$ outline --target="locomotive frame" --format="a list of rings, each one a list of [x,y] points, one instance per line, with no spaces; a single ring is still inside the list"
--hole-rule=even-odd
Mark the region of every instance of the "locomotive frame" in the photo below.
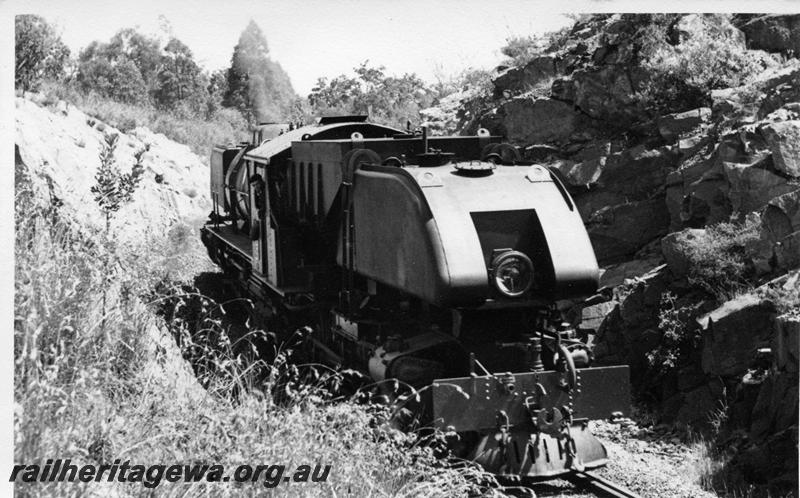
[[[425,392],[419,409],[429,426],[461,434],[453,450],[507,481],[518,482],[570,475],[607,464],[607,454],[601,443],[589,433],[587,420],[621,415],[628,410],[630,395],[628,367],[591,367],[591,351],[576,331],[563,322],[554,302],[561,299],[582,299],[597,291],[597,262],[574,202],[555,174],[546,167],[523,161],[516,149],[481,129],[477,136],[429,137],[426,129],[413,133],[367,122],[365,116],[328,117],[311,126],[264,125],[254,133],[253,142],[214,147],[211,159],[211,195],[214,209],[200,234],[213,262],[232,274],[268,317],[304,315],[314,332],[308,337],[310,351],[327,364],[359,368],[379,383],[391,378]]]

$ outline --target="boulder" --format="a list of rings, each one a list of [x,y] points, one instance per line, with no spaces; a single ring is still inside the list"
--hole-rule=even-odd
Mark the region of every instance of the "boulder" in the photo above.
[[[773,333],[776,313],[773,303],[753,295],[747,294],[728,301],[716,309],[702,316],[697,320],[703,329],[702,369],[706,374],[720,376],[740,376],[746,373],[758,348],[768,347]]]
[[[508,94],[515,95],[546,85],[548,93],[553,80],[558,74],[554,57],[545,55],[534,58],[523,66],[513,67],[504,71],[493,80],[494,88],[494,98],[501,98]]]
[[[788,67],[784,67],[779,70],[767,72],[768,76],[761,82],[763,94],[763,98],[761,98],[757,114],[759,119],[763,119],[784,106],[800,101],[800,61],[796,60],[787,63]]]
[[[581,69],[574,72],[571,76],[574,83],[574,104],[583,112],[593,118],[604,122],[608,127],[616,129],[623,129],[644,118],[645,113],[634,97],[635,92],[627,73],[614,64],[594,69]]]
[[[509,141],[516,144],[547,143],[558,143],[565,142],[576,130],[579,120],[579,113],[573,109],[570,105],[560,101],[546,98],[535,98],[519,97],[504,103],[497,110],[497,117],[502,125],[502,130],[498,130],[505,134]]]
[[[800,14],[791,15],[767,15],[759,16],[742,25],[741,29],[746,37],[750,48],[790,54],[800,54]]]
[[[663,188],[669,173],[673,171],[677,166],[679,158],[678,154],[670,148],[664,147],[653,149],[648,148],[644,145],[639,145],[611,155],[607,158],[598,182],[604,189],[624,195],[631,200],[641,200],[649,198],[656,192]]]
[[[602,262],[608,262],[631,255],[652,240],[665,234],[670,224],[669,214],[663,197],[647,200],[616,205],[603,208],[594,213],[587,222],[587,228],[598,258]]]
[[[574,199],[581,215],[585,223],[598,211],[607,207],[625,203],[626,197],[623,195],[602,189],[589,189],[591,190],[573,193]]]
[[[599,179],[606,162],[605,156],[577,163],[573,163],[569,168],[559,168],[566,182],[571,186],[587,186],[595,184]]]
[[[783,177],[771,171],[771,161],[767,159],[759,163],[749,164],[723,162],[723,169],[730,186],[729,198],[733,210],[740,213],[747,213],[759,210],[765,206],[774,198],[797,189],[797,186],[790,183]]]
[[[695,109],[679,113],[670,114],[660,117],[657,121],[659,132],[663,138],[669,142],[673,142],[681,136],[705,123],[707,123],[711,115],[711,109],[706,106],[701,108]]]
[[[709,224],[728,220],[732,211],[728,195],[728,185],[721,167],[711,158],[707,158],[685,163],[680,169],[669,173],[666,180],[666,201],[671,219],[671,230],[677,230],[684,227],[701,227]]]
[[[715,413],[725,405],[725,385],[716,379],[710,382],[683,393],[683,402],[675,417],[675,423],[684,424],[694,427],[708,427]]]
[[[790,428],[771,436],[767,440],[756,443],[751,443],[740,452],[732,463],[736,470],[741,472],[742,476],[750,482],[757,482],[766,483],[777,492],[776,496],[793,496],[797,489],[798,443],[798,428],[796,423]]]
[[[619,304],[616,304],[605,317],[601,323],[597,332],[595,345],[593,351],[596,360],[601,364],[619,364],[625,361],[626,357],[623,335],[624,324],[621,317]]]
[[[753,440],[760,441],[777,432],[781,432],[797,422],[798,412],[798,378],[797,373],[773,373],[769,374],[761,385],[751,418],[750,436]]]
[[[761,217],[762,221],[762,237],[772,242],[776,242],[796,231],[800,230],[800,188],[772,199],[765,208]]]
[[[618,304],[616,301],[607,301],[583,308],[581,314],[580,329],[589,330],[597,331],[605,318]]]
[[[622,284],[627,280],[643,277],[659,267],[664,261],[660,258],[649,258],[645,259],[638,259],[608,266],[601,269],[600,284],[600,288],[609,287],[615,287]]]
[[[766,138],[773,155],[773,162],[776,169],[785,174],[794,177],[800,177],[800,120],[792,120],[767,124],[760,129]]]
[[[665,265],[660,265],[632,283],[630,291],[620,305],[620,316],[625,324],[631,327],[652,328],[657,326],[657,313],[663,294],[669,290],[669,284],[671,280],[671,275]]]
[[[687,229],[679,232],[670,233],[661,239],[661,247],[664,258],[673,275],[677,278],[682,278],[688,274],[690,267],[690,263],[687,252],[688,247],[690,243],[698,239],[702,240],[706,235],[706,231],[702,229]]]
[[[552,98],[565,101],[571,103],[575,101],[577,86],[575,82],[572,78],[559,78],[554,80],[551,87],[550,94]]]
[[[787,236],[776,244],[775,249],[775,265],[777,270],[784,271],[800,267],[800,230]]]

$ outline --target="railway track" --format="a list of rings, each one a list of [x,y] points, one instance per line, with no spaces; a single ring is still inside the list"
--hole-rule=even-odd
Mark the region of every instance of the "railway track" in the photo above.
[[[520,483],[520,485],[504,487],[502,491],[516,497],[523,498],[578,496],[585,497],[588,493],[599,498],[642,498],[638,494],[620,485],[606,479],[593,472],[585,471],[574,471],[570,474],[559,476],[559,480],[565,481],[574,487],[568,487],[555,486],[549,481]]]
[[[610,481],[590,471],[575,471],[565,479],[580,487],[586,489],[600,497],[607,498],[640,498],[640,496],[624,487]]]

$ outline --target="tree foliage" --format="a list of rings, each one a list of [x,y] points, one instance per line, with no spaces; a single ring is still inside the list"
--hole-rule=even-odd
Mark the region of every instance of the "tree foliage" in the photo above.
[[[107,223],[111,216],[118,211],[125,204],[129,203],[132,199],[133,194],[140,182],[144,169],[142,163],[142,157],[148,148],[135,152],[136,161],[130,173],[123,173],[118,169],[114,155],[117,146],[119,135],[115,134],[107,134],[105,138],[105,143],[99,155],[100,165],[95,176],[95,183],[91,188],[96,203],[106,217]]]
[[[232,55],[231,65],[227,72],[226,87],[222,105],[236,108],[250,121],[277,121],[289,119],[292,113],[292,105],[296,96],[288,76],[279,63],[270,59],[267,41],[263,33],[252,19],[241,35]]]
[[[420,110],[433,104],[438,94],[415,74],[405,74],[399,77],[386,75],[384,66],[372,67],[367,60],[354,70],[355,77],[341,75],[329,80],[320,77],[308,98],[313,113],[321,115],[330,114],[368,114],[372,120],[397,126],[403,126],[409,120],[418,120]]]
[[[196,113],[204,111],[204,105],[208,99],[207,81],[200,68],[194,60],[191,50],[179,40],[173,38],[166,44],[157,73],[157,84],[154,94],[155,100],[158,105],[165,108],[174,108],[178,106],[182,106]]]
[[[36,90],[40,82],[45,78],[59,79],[63,76],[65,65],[69,59],[70,52],[67,46],[63,43],[53,27],[48,24],[43,18],[35,15],[20,15],[15,17],[15,86],[24,90]]]
[[[132,29],[122,29],[106,43],[96,41],[91,43],[79,54],[77,79],[80,87],[85,93],[94,92],[121,102],[135,104],[153,104],[159,108],[177,112],[182,115],[203,115],[209,111],[209,79],[194,59],[192,51],[183,42],[172,36],[162,48],[158,39],[140,33]]]

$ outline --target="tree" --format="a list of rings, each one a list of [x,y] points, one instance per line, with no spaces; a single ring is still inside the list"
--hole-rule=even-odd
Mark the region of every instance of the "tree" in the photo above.
[[[252,19],[241,35],[232,55],[231,66],[227,72],[227,89],[223,99],[224,106],[237,108],[250,122],[285,120],[290,116],[295,95],[288,76],[280,65],[270,59],[266,37]]]
[[[223,100],[228,91],[227,70],[221,69],[213,72],[208,78],[208,84],[206,88],[208,97],[206,101],[206,116],[209,117],[218,111],[222,106]]]
[[[105,235],[109,251],[104,256],[103,268],[105,281],[109,284],[112,277],[110,269],[111,265],[110,257],[114,254],[114,245],[111,238],[111,221],[113,216],[126,204],[132,201],[133,195],[141,180],[144,171],[143,162],[143,156],[149,149],[148,145],[134,153],[135,162],[130,173],[123,173],[118,169],[114,155],[117,145],[119,136],[115,134],[105,134],[105,141],[99,155],[100,165],[95,175],[95,183],[90,189],[94,196],[94,199],[105,219]],[[105,335],[105,330],[107,302],[107,285],[104,285],[102,299],[102,316],[101,329]]]
[[[15,87],[25,90],[35,90],[44,78],[60,78],[63,74],[65,64],[69,58],[70,52],[67,46],[63,43],[53,27],[48,24],[43,18],[33,15],[20,15],[15,17]]]
[[[147,85],[148,92],[153,91],[156,85],[156,77],[161,61],[162,54],[158,40],[138,32],[132,28],[125,28],[116,33],[105,47],[107,56],[112,60],[126,59],[132,61],[141,75],[142,79]]]
[[[157,76],[157,84],[154,94],[156,103],[162,107],[170,109],[174,109],[181,104],[195,112],[203,111],[203,106],[208,98],[204,75],[201,69],[194,60],[191,50],[184,44],[173,37],[164,48],[164,53],[162,57]]]
[[[104,96],[127,103],[147,103],[156,85],[155,77],[161,57],[161,53],[157,40],[150,38],[131,29],[123,29],[113,36],[109,43],[91,42],[79,55],[77,80],[84,92],[94,91]]]
[[[307,98],[315,114],[368,114],[374,121],[403,127],[408,119],[415,120],[419,118],[419,111],[430,106],[436,97],[435,92],[414,74],[405,74],[401,77],[385,75],[385,66],[370,67],[367,60],[354,70],[356,77],[341,75],[329,81],[321,77]]]
[[[123,29],[116,33],[108,43],[92,42],[80,53],[77,79],[83,91],[93,91],[118,101],[140,104],[153,103],[164,109],[186,114],[205,113],[208,98],[207,79],[202,70],[196,62],[190,49],[178,39],[171,37],[162,49],[158,40],[131,29]]]
[[[78,70],[78,81],[83,91],[88,92],[93,91],[99,94],[121,102],[132,103],[142,103],[147,101],[147,86],[138,69],[132,61],[124,59],[114,62],[106,58],[93,58],[80,62]]]

